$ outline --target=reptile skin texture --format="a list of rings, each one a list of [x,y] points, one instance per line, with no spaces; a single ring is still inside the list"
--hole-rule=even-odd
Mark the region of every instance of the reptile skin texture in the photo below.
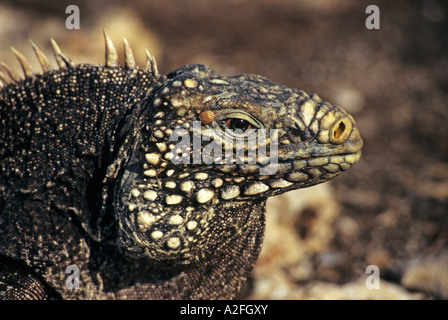
[[[265,226],[265,204],[268,197],[327,181],[352,167],[361,157],[362,140],[352,116],[340,107],[321,100],[317,95],[286,87],[260,76],[248,74],[226,77],[203,65],[184,66],[166,75],[159,74],[154,58],[148,53],[146,68],[136,66],[129,44],[125,41],[125,64],[120,67],[115,47],[106,33],[106,65],[75,64],[61,52],[56,42],[52,41],[58,68],[54,68],[45,54],[33,43],[34,49],[44,72],[35,74],[25,56],[14,50],[24,70],[24,79],[4,63],[0,77],[0,299],[231,299],[238,293],[254,266],[262,245]],[[259,133],[253,151],[249,152],[249,131]],[[76,276],[79,286],[73,287],[67,283]],[[78,273],[68,273],[68,266],[73,266]],[[238,154],[237,149],[248,153]]]

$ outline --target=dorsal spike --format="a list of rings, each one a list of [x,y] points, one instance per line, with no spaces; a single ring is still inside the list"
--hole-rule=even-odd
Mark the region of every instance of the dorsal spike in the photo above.
[[[41,66],[44,73],[46,72],[50,72],[52,69],[51,63],[43,51],[30,39],[29,39],[37,58]]]
[[[3,62],[0,62],[0,64],[9,76],[10,78],[16,82],[20,81],[21,79],[20,77],[10,66]]]
[[[133,53],[131,48],[126,38],[123,38],[124,49],[125,59],[125,68],[129,70],[133,70],[137,68]]]
[[[71,67],[75,66],[74,65],[74,63],[67,57],[63,54],[59,46],[56,41],[52,38],[51,37],[51,41],[55,57],[56,60],[60,68]]]
[[[118,56],[117,51],[111,39],[107,33],[105,29],[104,31],[105,44],[106,50],[105,48],[106,63],[106,67],[112,68],[117,67],[119,67]]]
[[[146,70],[150,71],[155,75],[153,76],[158,76],[158,70],[156,61],[154,57],[148,50],[149,49],[145,49],[147,59],[146,64]]]
[[[0,71],[0,84],[1,82],[4,86],[9,84],[12,83],[11,79],[4,73]]]
[[[23,54],[16,50],[15,48],[11,47],[11,49],[16,56],[19,61],[20,65],[21,64],[25,77],[26,78],[31,78],[33,77],[33,73],[32,66],[30,63]]]

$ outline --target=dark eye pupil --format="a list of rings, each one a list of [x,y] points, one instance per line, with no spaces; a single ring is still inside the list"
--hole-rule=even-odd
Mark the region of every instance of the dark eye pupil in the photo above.
[[[250,123],[245,120],[236,118],[233,118],[226,120],[225,123],[228,128],[234,130],[238,129],[245,130],[249,129],[252,127]]]

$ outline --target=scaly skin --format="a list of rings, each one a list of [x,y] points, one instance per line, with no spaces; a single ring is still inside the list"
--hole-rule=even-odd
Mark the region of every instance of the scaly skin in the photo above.
[[[55,46],[55,53],[60,69],[52,70],[45,56],[39,56],[44,74],[32,74],[22,58],[26,79],[20,81],[7,66],[3,77],[4,87],[0,92],[0,298],[127,299],[222,299],[234,297],[246,280],[258,256],[262,244],[265,222],[265,202],[268,197],[327,181],[348,169],[360,159],[362,142],[353,118],[341,108],[322,101],[318,96],[282,86],[257,75],[223,77],[204,65],[185,66],[165,76],[158,74],[153,58],[149,56],[147,69],[136,67],[126,42],[126,67],[118,66],[115,50],[106,34],[106,66],[74,65]],[[226,136],[224,132],[230,129],[265,129],[265,142],[257,140],[255,157],[245,154],[238,159],[236,149],[247,136],[236,131]],[[215,145],[234,151],[227,160],[216,152],[214,161],[203,161],[211,143],[204,138],[211,137]],[[80,272],[79,289],[68,289],[66,267],[76,265]],[[178,142],[186,142],[188,148],[181,154]],[[260,153],[264,147],[267,152],[265,157]],[[277,153],[273,147],[278,140]]]

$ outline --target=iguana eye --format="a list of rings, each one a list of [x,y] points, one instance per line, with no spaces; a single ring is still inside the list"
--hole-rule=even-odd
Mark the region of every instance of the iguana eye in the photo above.
[[[232,109],[228,110],[219,109],[215,111],[214,110],[215,116],[213,123],[220,128],[223,132],[227,132],[234,136],[245,136],[249,133],[248,129],[259,129],[264,128],[263,123],[253,116],[244,110]]]
[[[230,118],[224,121],[227,128],[234,130],[239,129],[244,131],[253,127],[252,124],[247,121],[243,119],[235,118]]]

